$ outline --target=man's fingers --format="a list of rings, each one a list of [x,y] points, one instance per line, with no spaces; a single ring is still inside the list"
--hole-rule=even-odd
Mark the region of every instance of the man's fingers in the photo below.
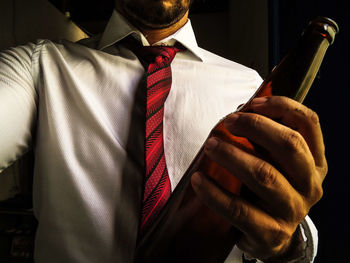
[[[243,234],[257,241],[272,244],[272,246],[278,246],[285,237],[291,234],[288,229],[282,226],[264,211],[247,202],[247,201],[226,191],[220,187],[214,182],[202,174],[198,172],[192,176],[191,183],[199,199],[216,212],[225,218],[234,226],[243,232]]]
[[[301,134],[307,143],[314,158],[316,166],[327,169],[327,164],[324,154],[325,150],[322,133],[318,116],[315,112],[303,105],[293,100],[286,97],[275,96],[266,98],[260,98],[253,100],[250,107],[254,112],[278,121],[283,124],[293,129]]]
[[[235,135],[245,137],[265,149],[270,157],[284,175],[297,190],[306,196],[315,194],[314,191],[319,189],[314,187],[320,184],[324,177],[323,173],[318,173],[316,167],[314,158],[304,138],[299,132],[292,129],[269,118],[255,113],[241,113],[231,115],[226,119],[225,124],[228,130]],[[313,201],[319,198],[311,198]]]
[[[282,174],[270,164],[263,160],[240,149],[239,148],[214,137],[209,139],[205,148],[206,154],[214,161],[234,175],[239,179],[253,192],[263,201],[263,207],[266,207],[267,211],[271,212],[284,218],[291,218],[294,220],[301,220],[307,212],[302,209],[303,201],[301,197]],[[295,211],[294,207],[299,207],[301,214],[290,214],[285,211]],[[281,210],[282,206],[286,209]]]
[[[309,182],[310,178],[304,177],[315,170],[315,166],[313,158],[303,137],[297,132],[268,118],[258,114],[252,113],[243,113],[239,114],[234,114],[228,118],[225,122],[227,129],[236,136],[242,136],[247,138],[251,141],[265,149],[268,154],[268,157],[273,160],[276,165],[283,168],[282,172],[298,190],[307,191],[312,182]]]

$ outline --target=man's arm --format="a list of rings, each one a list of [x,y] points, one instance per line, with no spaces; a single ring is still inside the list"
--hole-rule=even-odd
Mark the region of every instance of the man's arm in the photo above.
[[[35,54],[36,45],[32,44],[27,45],[0,52],[0,172],[9,166],[22,155],[27,152],[30,147],[32,139],[33,124],[36,117],[36,111],[37,95],[33,78],[33,68],[32,61]]]
[[[264,99],[255,99],[251,107],[252,113],[246,113],[232,114],[225,123],[228,130],[235,135],[245,137],[261,147],[264,153],[258,157],[245,152],[234,146],[221,141],[217,138],[209,139],[206,144],[206,152],[209,157],[234,174],[257,196],[258,200],[253,204],[242,198],[228,193],[206,179],[205,175],[197,173],[192,178],[192,184],[199,198],[209,206],[231,222],[236,227],[241,230],[243,234],[237,245],[245,252],[266,262],[287,262],[297,255],[294,250],[298,248],[298,227],[307,214],[309,210],[322,196],[322,183],[327,172],[327,164],[324,152],[323,138],[317,115],[306,107],[290,99],[283,97],[272,97]]]

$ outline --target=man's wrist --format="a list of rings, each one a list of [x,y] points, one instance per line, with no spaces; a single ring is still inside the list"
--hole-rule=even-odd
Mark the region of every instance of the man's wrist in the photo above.
[[[314,262],[314,258],[316,257],[318,244],[318,233],[316,228],[309,216],[306,216],[304,220],[300,223],[297,230],[302,234],[302,238],[303,242],[301,242],[301,248],[304,248],[303,254],[299,258],[296,256],[288,262],[289,261],[281,261],[279,262],[288,263],[292,263],[296,262],[301,263],[310,263]],[[242,252],[240,252],[244,254],[245,255],[240,254],[243,260],[242,262],[255,262],[253,261],[249,261],[255,259]],[[254,261],[257,263],[263,263],[262,261],[258,260]],[[248,260],[248,261],[244,261],[244,260]]]
[[[255,262],[260,263],[270,263],[281,262],[290,263],[303,262],[306,257],[307,239],[305,235],[304,230],[301,224],[300,224],[294,233],[292,237],[292,239],[288,247],[284,253],[265,261],[256,260]],[[244,255],[243,259],[247,261],[242,261],[245,262],[252,262],[253,258],[248,255]]]
[[[299,225],[293,235],[290,243],[289,246],[285,252],[281,255],[274,259],[270,261],[266,261],[266,263],[282,262],[286,262],[290,263],[301,262],[304,257],[305,259],[306,253],[307,239],[305,235],[301,225]]]

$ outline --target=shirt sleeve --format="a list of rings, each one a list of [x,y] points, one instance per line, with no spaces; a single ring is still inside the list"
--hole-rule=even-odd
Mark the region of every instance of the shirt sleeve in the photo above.
[[[305,263],[314,262],[314,260],[317,254],[318,242],[318,232],[314,224],[308,215],[302,222],[301,225],[302,232],[304,237],[305,245],[305,256],[298,261],[296,262],[300,263]]]
[[[0,173],[30,149],[33,135],[34,122],[36,118],[38,97],[35,87],[35,82],[33,76],[33,58],[37,51],[38,45],[32,44],[27,45],[14,48],[0,52]]]

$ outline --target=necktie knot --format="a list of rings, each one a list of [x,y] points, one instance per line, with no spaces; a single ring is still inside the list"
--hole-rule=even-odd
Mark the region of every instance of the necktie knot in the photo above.
[[[179,43],[175,46],[162,46],[164,45],[156,46],[142,46],[140,42],[135,39],[135,38],[130,36],[123,40],[123,43],[138,57],[141,62],[146,64],[156,70],[161,67],[166,67],[164,66],[170,65],[175,56],[177,52],[180,52],[186,50]]]
[[[145,46],[140,48],[140,53],[139,51],[140,56],[144,59],[149,63],[166,64],[170,64],[174,58],[177,52],[181,51],[181,49],[174,46]]]

